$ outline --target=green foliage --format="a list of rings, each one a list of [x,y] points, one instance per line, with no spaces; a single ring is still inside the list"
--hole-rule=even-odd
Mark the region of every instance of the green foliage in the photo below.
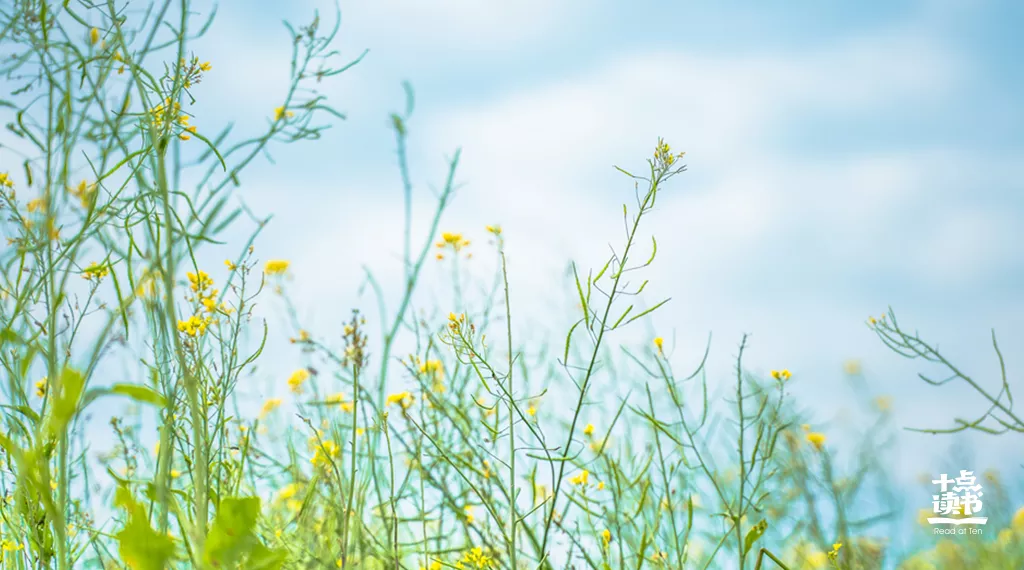
[[[971,543],[926,541],[905,557],[884,540],[898,514],[892,505],[885,459],[892,418],[877,405],[854,450],[837,449],[821,427],[826,420],[801,410],[788,394],[788,370],[762,377],[745,369],[746,337],[740,343],[734,372],[722,383],[709,379],[708,354],[682,372],[662,336],[636,341],[624,336],[670,300],[646,304],[641,296],[657,286],[642,276],[658,259],[659,245],[645,225],[683,167],[682,156],[661,139],[641,169],[619,170],[633,191],[622,206],[622,239],[591,268],[575,262],[564,290],[572,309],[552,340],[518,319],[508,275],[535,270],[527,260],[507,258],[502,227],[487,225],[487,247],[440,228],[456,191],[460,153],[452,154],[425,233],[413,233],[413,196],[420,197],[405,154],[414,127],[411,86],[404,113],[391,115],[404,208],[400,284],[380,283],[372,270],[354,271],[376,303],[376,315],[355,311],[340,331],[308,332],[290,298],[287,259],[258,260],[258,235],[269,221],[237,200],[249,164],[283,144],[312,141],[345,116],[331,107],[316,87],[360,62],[362,55],[337,65],[336,32],[315,15],[305,27],[286,26],[291,59],[285,92],[257,134],[247,138],[190,112],[213,65],[190,52],[191,42],[211,27],[200,3],[162,1],[150,6],[18,0],[0,11],[0,38],[12,53],[0,65],[11,91],[0,105],[7,127],[0,162],[0,203],[8,246],[0,252],[0,366],[4,371],[0,425],[0,568],[247,569],[314,568],[504,570],[571,568],[842,568],[1011,568],[1024,562],[1024,510],[998,516],[998,537]],[[895,351],[939,365],[977,390],[991,407],[978,420],[958,420],[953,431],[1021,432],[1005,370],[995,396],[918,337],[900,329],[891,315],[871,325]],[[289,389],[289,399],[269,398],[255,415],[252,385],[272,327],[293,330],[294,372],[273,381]],[[428,271],[443,272],[451,301],[427,300],[419,282]],[[252,322],[268,293],[287,311],[287,322]],[[473,253],[493,264],[492,276],[467,270],[466,259]],[[224,271],[203,265],[216,248],[230,248]]]

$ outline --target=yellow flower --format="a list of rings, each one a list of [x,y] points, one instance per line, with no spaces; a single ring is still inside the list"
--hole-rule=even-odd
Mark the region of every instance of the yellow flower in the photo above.
[[[289,339],[292,344],[298,343],[305,343],[310,341],[310,337],[308,332],[302,329],[300,329],[298,333],[298,337]]]
[[[190,288],[193,292],[202,293],[204,292],[213,285],[213,281],[205,271],[199,270],[198,274],[190,272],[187,273],[187,277],[190,284]]]
[[[1024,507],[1017,510],[1011,521],[1011,528],[1019,534],[1024,535]]]
[[[834,561],[837,559],[839,551],[842,546],[841,542],[834,543],[831,551],[827,553],[827,556],[830,561]]]
[[[67,188],[69,194],[78,199],[83,208],[89,208],[96,193],[96,184],[88,184],[86,180],[82,180],[77,186]]]
[[[589,479],[589,471],[583,470],[578,474],[570,479],[570,483],[577,485],[586,485]]]
[[[663,347],[664,341],[663,337],[658,336],[653,339],[653,343],[657,350],[659,354],[663,354]]]
[[[605,486],[604,482],[599,482],[597,486],[597,489],[600,490],[604,490],[605,488]]]
[[[233,262],[230,260],[225,260],[224,263],[227,268],[229,271],[233,271],[237,269],[237,265]]]
[[[408,409],[413,403],[413,397],[411,393],[407,391],[396,393],[394,393],[388,396],[386,400],[386,405],[400,404],[403,409]]]
[[[879,396],[874,399],[874,404],[877,410],[881,412],[888,412],[891,408],[892,402],[892,398],[888,396]]]
[[[265,403],[260,414],[260,417],[263,418],[270,414],[280,406],[282,402],[282,400],[278,398],[269,398]]]
[[[9,188],[13,188],[14,185],[13,180],[10,179],[8,172],[0,172],[0,188],[4,187]]]
[[[851,375],[855,375],[860,374],[862,369],[860,361],[854,359],[850,359],[845,362],[843,367],[846,374]]]
[[[292,393],[299,394],[303,392],[303,384],[309,379],[310,375],[309,371],[305,368],[301,368],[292,373],[287,382]]]
[[[537,410],[535,405],[531,404],[529,406],[526,411],[527,415],[532,416],[536,416]]]
[[[610,530],[606,529],[602,531],[601,535],[604,546],[606,547],[610,544],[611,540],[611,535]]]
[[[45,377],[35,383],[36,395],[41,398],[45,396],[47,387],[47,378]]]
[[[0,541],[0,546],[3,552],[13,552],[22,550],[25,547],[21,544],[16,543],[7,539],[3,539],[5,540]]]
[[[275,121],[280,121],[281,119],[294,117],[294,113],[285,109],[285,107],[282,106],[275,108],[274,113]]]
[[[823,434],[818,432],[809,432],[806,436],[807,441],[811,443],[818,451],[822,450],[827,437]]]
[[[103,278],[109,274],[109,267],[103,263],[103,265],[93,262],[82,271],[81,276],[86,280],[99,282]]]
[[[676,160],[683,157],[686,153],[673,154],[669,145],[663,139],[659,139],[658,143],[655,150],[654,157],[655,162],[658,167],[665,168],[672,166]]]
[[[470,245],[469,241],[463,238],[461,233],[442,232],[441,240],[435,244],[437,248],[442,249],[448,247],[452,247],[453,251],[458,252],[462,249]]]
[[[592,423],[588,423],[584,428],[583,433],[588,436],[593,434],[594,430],[595,429],[593,424]]]
[[[340,393],[328,396],[326,400],[328,404],[336,404],[345,412],[351,412],[354,406],[353,402],[347,401],[345,395]]]
[[[208,61],[200,64],[199,69],[202,71],[206,72],[211,71],[212,67],[211,63]]]
[[[339,448],[333,441],[326,440],[318,447],[311,462],[314,466],[325,466],[330,464],[332,458],[337,456]]]
[[[791,373],[787,368],[782,370],[772,370],[771,375],[774,379],[779,380],[787,380],[791,377]]]
[[[264,273],[268,275],[280,275],[285,273],[288,269],[290,265],[290,262],[286,260],[268,260],[265,266]]]
[[[500,225],[486,225],[486,231],[496,236],[500,236],[502,233],[502,229]]]
[[[26,205],[27,209],[29,213],[33,213],[38,211],[45,212],[45,208],[46,204],[44,199],[38,198],[29,201]]]
[[[299,489],[299,485],[295,483],[289,483],[280,490],[277,495],[279,500],[287,500],[293,498],[297,493]]]
[[[472,512],[472,506],[464,506],[464,514],[467,524],[472,524],[475,520],[474,516]]]
[[[89,33],[89,39],[91,44],[95,45],[99,40],[100,34],[97,28],[93,27]]]
[[[208,317],[204,318],[194,315],[186,320],[178,320],[178,330],[183,333],[191,337],[202,336],[205,332],[209,325],[213,323],[213,320]]]

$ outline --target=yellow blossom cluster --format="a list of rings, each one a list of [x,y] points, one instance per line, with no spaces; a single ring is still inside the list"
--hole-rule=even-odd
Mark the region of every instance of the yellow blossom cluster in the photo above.
[[[817,451],[822,451],[827,438],[824,434],[817,432],[810,432],[806,434],[806,440],[813,445]]]
[[[324,440],[317,448],[310,462],[315,466],[329,466],[335,457],[336,458],[340,449],[337,444],[330,440]]]
[[[304,383],[309,379],[310,374],[307,368],[302,368],[293,372],[287,380],[288,386],[292,393],[301,394],[303,390]]]
[[[781,370],[772,370],[770,373],[773,378],[777,380],[783,381],[791,378],[791,372],[787,369],[783,369]]]
[[[386,405],[399,404],[403,409],[407,409],[411,407],[414,401],[413,395],[408,391],[402,391],[404,392],[394,393],[389,395],[386,400]]]
[[[101,280],[109,274],[109,266],[106,264],[101,264],[93,262],[82,271],[81,274],[82,278],[91,281],[99,282]]]
[[[178,321],[178,330],[183,333],[191,337],[202,336],[206,331],[209,325],[213,323],[213,319],[209,317],[201,317],[197,315],[193,315],[187,319]]]
[[[570,478],[570,482],[574,485],[586,485],[589,480],[589,475],[590,475],[588,470],[582,470],[580,473]]]
[[[433,392],[441,393],[445,391],[444,380],[445,375],[442,361],[438,359],[430,359],[420,362],[416,359],[419,364],[418,369],[420,374],[431,380]]]
[[[474,547],[464,553],[463,557],[454,565],[458,570],[462,570],[467,567],[482,570],[493,566],[493,559],[480,547]]]
[[[338,405],[343,412],[349,413],[353,411],[354,407],[354,402],[348,401],[345,395],[341,393],[331,395],[326,398],[326,403]]]
[[[284,119],[294,118],[294,112],[287,110],[285,106],[280,106],[274,109],[274,122],[280,121]]]
[[[82,208],[88,209],[91,205],[96,195],[97,184],[90,184],[85,180],[81,180],[77,186],[67,186],[67,193],[78,200]]]
[[[213,65],[208,61],[200,63],[199,58],[194,56],[188,61],[183,58],[179,61],[182,69],[183,84],[186,89],[190,88],[201,81],[203,73],[210,71]]]
[[[682,152],[674,155],[669,145],[663,139],[659,139],[654,155],[655,164],[660,167],[671,167],[676,161],[676,160],[681,158],[686,154]]]
[[[454,254],[458,254],[463,249],[470,245],[470,241],[465,239],[460,233],[443,232],[439,241],[434,245],[440,250],[435,257],[439,260],[444,259],[444,255],[443,250],[447,249],[451,249]]]
[[[464,313],[461,313],[457,315],[454,313],[450,313],[448,320],[448,327],[452,333],[458,334],[463,328],[466,322],[466,317]]]
[[[189,124],[191,117],[187,114],[182,112],[180,103],[167,97],[163,103],[149,110],[149,114],[150,126],[155,129],[162,129],[165,123],[178,127],[179,132],[177,134],[181,140],[189,140],[192,134],[196,134],[196,127]]]
[[[290,262],[286,260],[270,260],[265,263],[264,273],[271,276],[282,275],[287,272],[290,265]]]

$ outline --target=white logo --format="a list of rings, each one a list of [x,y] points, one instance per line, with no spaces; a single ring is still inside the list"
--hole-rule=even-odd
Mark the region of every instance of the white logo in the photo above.
[[[955,479],[949,479],[947,474],[943,473],[938,479],[932,481],[933,485],[939,485],[939,494],[933,496],[933,512],[940,516],[927,518],[928,522],[933,525],[944,524],[954,525],[973,524],[984,525],[987,521],[987,517],[972,516],[981,511],[983,507],[982,496],[982,485],[978,483],[972,471],[960,470],[960,476]],[[956,518],[949,516],[956,514]]]

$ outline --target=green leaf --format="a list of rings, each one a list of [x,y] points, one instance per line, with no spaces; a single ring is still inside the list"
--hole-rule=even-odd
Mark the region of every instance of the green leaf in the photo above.
[[[259,543],[253,532],[260,512],[260,499],[256,497],[245,497],[243,498],[226,498],[221,501],[219,509],[206,541],[203,556],[204,564],[212,568],[234,568],[238,561]]]
[[[47,421],[47,433],[53,437],[57,437],[63,433],[76,413],[85,383],[85,377],[79,372],[69,367],[65,367],[62,372],[60,380],[55,387],[54,396],[54,403]]]
[[[245,566],[246,570],[278,570],[282,568],[287,559],[287,551],[280,549],[270,549],[258,541],[256,541],[251,553]]]
[[[111,387],[111,393],[126,396],[140,403],[148,403],[163,408],[166,404],[166,400],[162,395],[150,388],[144,386],[132,384],[116,384]]]
[[[122,560],[133,570],[164,570],[174,551],[173,539],[156,531],[149,525],[145,507],[137,503],[126,486],[118,486],[115,497],[115,505],[128,511],[129,518],[125,526],[115,537],[119,544],[119,553]]]
[[[747,532],[744,542],[744,556],[749,552],[755,542],[763,535],[767,528],[768,524],[766,520],[762,520],[756,524]]]

